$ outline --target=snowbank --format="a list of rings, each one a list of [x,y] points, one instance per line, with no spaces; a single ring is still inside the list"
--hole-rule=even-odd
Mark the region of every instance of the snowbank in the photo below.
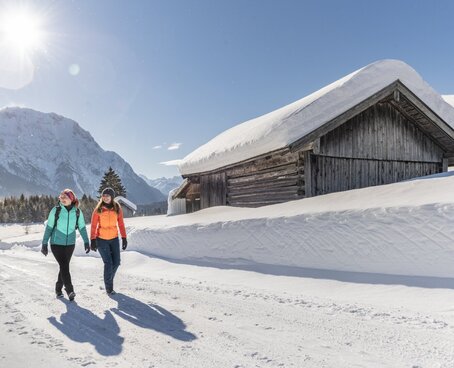
[[[304,136],[363,101],[370,96],[398,80],[403,83],[445,121],[454,127],[454,109],[435,91],[427,84],[415,70],[402,61],[394,60],[381,60],[364,67],[325,87],[293,103],[267,114],[245,122],[223,132],[185,157],[178,166],[182,175],[212,170],[282,148]]]
[[[299,267],[343,271],[442,277],[454,277],[454,194],[452,190],[454,179],[453,175],[446,174],[428,179],[411,181],[332,194],[254,209],[223,207],[216,207],[190,214],[171,217],[130,218],[127,223],[131,248],[145,254],[175,259],[237,265],[253,265],[257,263],[276,266]]]
[[[18,224],[0,224],[0,249],[10,249],[12,245],[19,244],[31,247],[35,247],[41,244],[41,240],[45,229],[44,224],[32,224],[28,225]]]

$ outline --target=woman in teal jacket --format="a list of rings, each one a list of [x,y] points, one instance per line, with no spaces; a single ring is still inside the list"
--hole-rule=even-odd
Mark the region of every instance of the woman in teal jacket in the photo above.
[[[76,228],[79,232],[83,239],[86,253],[90,252],[89,241],[83,214],[78,207],[79,202],[73,191],[69,189],[65,189],[59,196],[59,204],[50,211],[45,232],[43,238],[41,251],[46,257],[48,253],[48,243],[50,239],[51,250],[59,265],[59,269],[58,278],[55,287],[56,297],[63,297],[62,288],[64,286],[70,300],[74,300],[75,294],[71,279],[69,266],[72,255],[74,251],[76,239]]]

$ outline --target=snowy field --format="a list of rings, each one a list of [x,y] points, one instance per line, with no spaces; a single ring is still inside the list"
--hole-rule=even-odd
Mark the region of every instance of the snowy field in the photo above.
[[[124,252],[116,280],[117,295],[109,299],[102,289],[102,262],[97,254],[84,255],[81,242],[71,265],[77,302],[54,299],[53,289],[58,267],[52,256],[44,257],[38,252],[43,226],[0,226],[0,367],[44,367],[268,367],[454,367],[454,211],[453,176],[449,173],[438,177],[340,193],[256,209],[213,208],[189,215],[127,219],[130,247]]]

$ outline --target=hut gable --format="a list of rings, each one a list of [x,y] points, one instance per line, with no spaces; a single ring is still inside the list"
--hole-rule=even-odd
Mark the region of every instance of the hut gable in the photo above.
[[[318,139],[310,152],[310,174],[306,175],[307,180],[311,180],[310,187],[310,195],[317,195],[346,190],[391,183],[416,177],[438,173],[444,170],[443,166],[445,151],[439,143],[426,133],[414,122],[401,113],[393,104],[384,102],[374,105]]]

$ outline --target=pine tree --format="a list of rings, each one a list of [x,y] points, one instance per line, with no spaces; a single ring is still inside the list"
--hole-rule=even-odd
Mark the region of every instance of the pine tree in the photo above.
[[[101,195],[103,190],[108,187],[112,188],[115,192],[117,196],[122,196],[126,198],[126,188],[122,185],[121,180],[119,176],[110,166],[107,172],[106,171],[101,181],[100,186],[98,190],[99,195]]]

